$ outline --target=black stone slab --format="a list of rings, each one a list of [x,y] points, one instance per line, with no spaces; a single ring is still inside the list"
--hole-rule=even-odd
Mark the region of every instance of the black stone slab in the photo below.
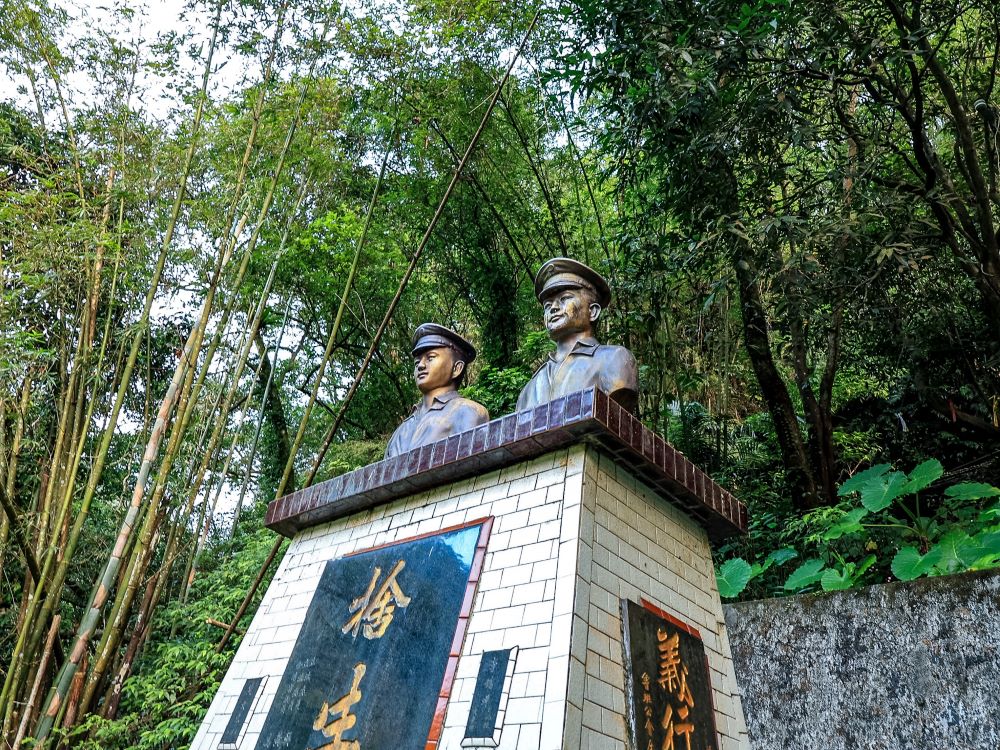
[[[664,748],[684,750],[718,750],[710,672],[703,643],[693,630],[663,613],[654,612],[650,607],[622,599],[621,604],[623,631],[627,720],[632,746],[636,750],[660,750]]]
[[[232,713],[220,740],[219,750],[228,750],[232,748],[236,748],[264,677],[257,677],[245,681]]]
[[[262,729],[257,750],[314,750],[352,741],[367,749],[425,750],[465,594],[482,525],[475,525],[328,561]],[[398,589],[387,588],[392,619],[380,618],[377,608],[368,618],[358,618],[387,583],[393,570]]]
[[[511,663],[512,654],[517,653],[512,649],[483,652],[466,726],[465,739],[486,738],[492,739],[501,728],[499,718],[501,704],[507,685],[508,667]]]

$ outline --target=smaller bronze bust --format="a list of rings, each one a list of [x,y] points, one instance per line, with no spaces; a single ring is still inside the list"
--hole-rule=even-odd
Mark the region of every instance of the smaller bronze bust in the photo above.
[[[390,438],[385,455],[389,458],[483,424],[489,421],[489,414],[481,404],[460,396],[457,390],[463,379],[467,365],[476,358],[476,350],[468,341],[450,329],[434,323],[424,323],[417,328],[412,339],[415,381],[424,398],[414,406],[409,417],[403,421]]]
[[[544,322],[549,335],[556,343],[556,350],[536,372],[519,395],[516,409],[520,411],[534,407],[558,397],[596,385],[630,411],[635,412],[638,400],[638,377],[636,359],[626,347],[600,344],[594,336],[594,327],[603,309],[609,304],[611,297],[610,287],[602,276],[583,263],[567,258],[554,258],[542,265],[534,281],[536,295],[543,308]]]

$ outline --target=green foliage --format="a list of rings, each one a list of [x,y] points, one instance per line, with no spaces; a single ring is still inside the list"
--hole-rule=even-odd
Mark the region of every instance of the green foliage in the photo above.
[[[517,367],[498,369],[486,364],[481,370],[475,384],[462,390],[462,395],[482,404],[493,417],[504,415],[514,410],[519,393],[531,377],[531,373],[525,367]]]
[[[208,618],[225,622],[231,620],[273,544],[273,533],[261,528],[262,515],[259,511],[245,517],[246,527],[252,530],[236,541],[216,540],[202,554],[203,572],[195,581],[187,602],[172,601],[155,624],[155,631],[134,675],[125,682],[120,715],[111,722],[94,715],[74,730],[79,746],[88,750],[156,750],[189,746],[239,643],[239,637],[235,637],[221,654],[214,650],[224,631],[205,622]],[[258,595],[266,589],[266,581]]]
[[[726,598],[736,597],[746,586],[752,576],[752,569],[750,564],[740,558],[733,558],[722,564],[717,571],[717,583],[720,595]]]
[[[930,502],[927,497],[945,471],[939,461],[930,458],[907,473],[892,470],[888,464],[877,465],[855,475],[841,485],[838,494],[847,499],[836,507],[822,509],[806,516],[799,526],[795,546],[816,553],[792,572],[781,585],[781,592],[794,593],[814,590],[818,584],[823,591],[836,591],[894,578],[906,582],[923,576],[940,575],[1000,566],[1000,502],[988,503],[1000,495],[1000,489],[986,484],[968,482],[952,485]],[[775,553],[769,554],[761,565],[751,565],[739,557],[728,558],[719,568],[720,593],[727,598],[739,596],[753,579],[767,571]]]

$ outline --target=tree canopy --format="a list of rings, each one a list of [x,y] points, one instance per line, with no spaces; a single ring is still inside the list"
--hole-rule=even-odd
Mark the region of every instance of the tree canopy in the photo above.
[[[994,92],[1000,56],[1000,11],[991,1],[851,0],[847,2],[564,0],[527,7],[501,2],[316,2],[188,0],[178,18],[146,18],[141,7],[124,1],[83,12],[53,0],[4,0],[0,6],[0,62],[10,82],[0,97],[0,607],[3,677],[0,732],[6,742],[105,748],[183,748],[193,735],[281,549],[261,519],[273,498],[381,458],[388,436],[417,399],[408,342],[415,326],[431,320],[460,330],[481,350],[464,392],[502,416],[549,349],[531,280],[542,261],[560,255],[584,260],[608,278],[616,300],[601,318],[601,338],[630,346],[640,364],[640,417],[750,505],[752,533],[717,550],[725,575],[760,595],[784,588],[771,568],[811,554],[795,588],[850,585],[995,563],[991,491],[1000,481],[1000,113]],[[886,536],[861,521],[912,512],[911,501],[939,515],[899,536]],[[930,557],[943,538],[965,554]],[[879,487],[886,505],[867,507]]]

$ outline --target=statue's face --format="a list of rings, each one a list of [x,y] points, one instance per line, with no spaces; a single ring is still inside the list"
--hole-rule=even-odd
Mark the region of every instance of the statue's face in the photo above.
[[[456,361],[455,352],[446,346],[425,350],[414,356],[414,375],[416,383],[422,394],[450,385],[452,381],[459,376],[464,368],[464,362]]]
[[[595,302],[590,292],[581,288],[570,288],[556,291],[542,300],[545,326],[551,338],[558,339],[570,334],[590,331],[601,310],[600,305]]]

